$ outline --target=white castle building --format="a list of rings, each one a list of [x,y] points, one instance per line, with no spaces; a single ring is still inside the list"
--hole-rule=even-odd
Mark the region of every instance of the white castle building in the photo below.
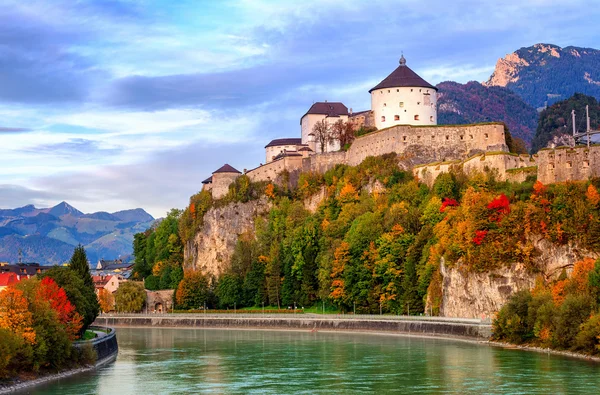
[[[369,91],[371,95],[371,108],[374,124],[379,129],[400,125],[437,125],[437,88],[425,81],[406,65],[406,60],[403,55],[400,59],[400,65],[387,77]]]

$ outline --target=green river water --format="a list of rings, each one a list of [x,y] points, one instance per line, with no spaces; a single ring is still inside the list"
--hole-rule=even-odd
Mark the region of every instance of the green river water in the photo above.
[[[564,394],[571,393],[600,394],[600,364],[539,353],[503,349],[467,342],[387,335],[343,333],[145,328],[119,328],[117,332],[120,351],[115,362],[92,373],[79,375],[27,391],[32,394],[174,394],[201,393],[232,394],[278,394],[301,393],[307,394],[398,393],[519,394]]]

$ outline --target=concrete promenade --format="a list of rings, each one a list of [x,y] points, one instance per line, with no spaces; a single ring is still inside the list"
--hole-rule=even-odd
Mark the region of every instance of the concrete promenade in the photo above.
[[[353,331],[390,333],[437,337],[458,338],[486,341],[491,337],[491,323],[485,320],[419,316],[365,315],[327,315],[303,313],[277,314],[243,313],[216,314],[212,313],[182,314],[175,314],[103,314],[96,319],[95,325],[138,327],[218,328],[243,329],[274,329],[320,331]]]

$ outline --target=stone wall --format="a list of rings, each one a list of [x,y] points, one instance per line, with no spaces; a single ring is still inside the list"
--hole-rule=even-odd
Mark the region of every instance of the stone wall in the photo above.
[[[313,155],[303,160],[302,165],[302,171],[307,172],[312,171],[320,173],[324,173],[334,167],[338,164],[346,164],[346,151],[339,151],[337,152],[332,152],[323,154]]]
[[[230,184],[235,181],[236,178],[241,175],[238,173],[214,173],[212,176],[212,195],[214,199],[218,199],[228,194]]]
[[[287,156],[245,172],[252,182],[265,181],[271,181],[275,182],[280,174],[284,171],[292,172],[301,169],[303,157],[301,156]]]
[[[146,301],[147,311],[150,312],[162,313],[171,310],[173,307],[173,300],[174,290],[168,290],[152,291],[146,290],[147,299]]]
[[[600,176],[600,146],[592,146],[588,148],[584,146],[574,148],[564,147],[553,149],[543,149],[538,152],[538,180],[545,184],[557,182],[585,180],[594,177]]]
[[[402,125],[380,130],[357,138],[348,151],[346,157],[346,164],[353,166],[359,165],[367,156],[377,156],[393,152],[400,154],[409,153],[414,153],[414,163],[418,164],[439,161],[454,160],[458,159],[462,160],[474,154],[490,151],[508,151],[505,141],[504,126],[500,124],[482,124],[480,125],[448,126],[429,126],[417,127],[406,125]]]
[[[518,182],[524,181],[528,175],[533,175],[537,174],[536,160],[535,156],[512,154],[510,153],[497,152],[493,153],[478,154],[464,161],[454,161],[435,163],[418,166],[413,167],[413,173],[422,182],[431,187],[439,174],[455,170],[462,169],[466,174],[471,176],[477,173],[490,172],[494,173],[499,181],[503,181],[508,180]]]

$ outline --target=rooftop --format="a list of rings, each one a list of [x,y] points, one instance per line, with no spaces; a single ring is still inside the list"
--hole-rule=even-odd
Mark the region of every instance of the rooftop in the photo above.
[[[403,55],[400,60],[400,64],[392,73],[368,92],[370,93],[375,90],[387,88],[408,87],[423,87],[437,90],[437,88],[424,80],[406,65],[406,60]]]
[[[228,164],[225,164],[220,168],[213,172],[212,174],[221,173],[237,173],[241,174],[242,173]]]
[[[301,119],[305,116],[309,114],[314,114],[325,115],[329,117],[338,117],[342,115],[348,115],[348,109],[343,103],[339,102],[315,102],[310,108],[307,113],[302,116]]]
[[[202,181],[202,184],[205,184],[212,183],[212,176],[206,179],[207,180]]]
[[[265,148],[276,146],[293,145],[299,145],[302,143],[301,138],[282,138],[280,139],[275,139],[265,146]]]

